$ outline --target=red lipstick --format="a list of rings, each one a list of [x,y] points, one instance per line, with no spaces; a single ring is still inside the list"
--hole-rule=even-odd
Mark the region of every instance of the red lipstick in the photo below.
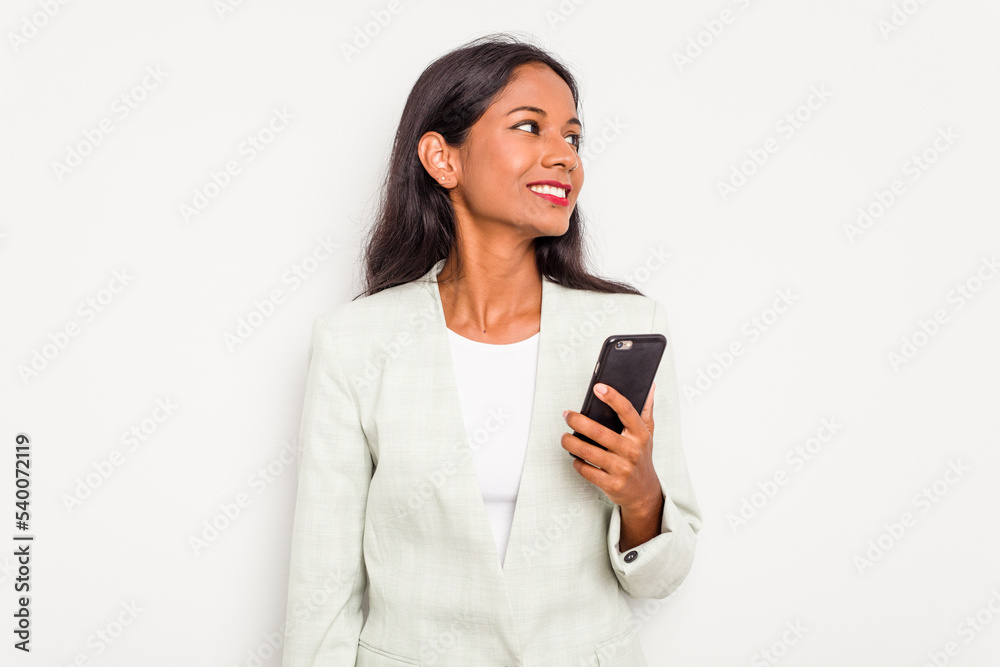
[[[565,189],[567,197],[559,197],[554,195],[539,193],[532,190],[532,193],[557,205],[568,206],[568,199],[568,195],[572,189],[571,185],[552,180],[540,180],[528,184],[529,190],[531,185],[545,185]]]

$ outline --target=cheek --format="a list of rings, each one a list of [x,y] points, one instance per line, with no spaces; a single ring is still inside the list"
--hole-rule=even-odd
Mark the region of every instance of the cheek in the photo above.
[[[484,160],[477,163],[476,168],[468,171],[469,181],[470,199],[478,200],[483,204],[509,202],[520,194],[531,172],[533,163],[530,159],[526,159],[522,152],[508,147],[494,146],[489,153],[483,154]]]
[[[519,182],[524,180],[525,175],[529,173],[535,163],[535,159],[525,148],[514,145],[497,146],[493,154],[493,166],[498,178],[502,183],[516,188]]]

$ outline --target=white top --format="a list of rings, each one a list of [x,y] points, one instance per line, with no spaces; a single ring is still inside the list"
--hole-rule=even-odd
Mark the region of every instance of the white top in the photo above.
[[[502,566],[511,529],[526,449],[533,404],[537,362],[539,332],[525,340],[510,344],[489,344],[468,339],[448,329],[453,363],[463,416],[480,487]]]

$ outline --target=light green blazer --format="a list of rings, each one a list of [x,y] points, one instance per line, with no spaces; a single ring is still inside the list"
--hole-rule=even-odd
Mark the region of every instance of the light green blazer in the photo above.
[[[678,384],[665,311],[660,302],[644,296],[573,290],[543,278],[537,378],[528,442],[505,561],[502,567],[471,457],[477,439],[468,437],[461,410],[437,279],[443,259],[419,279],[343,304],[315,320],[299,441],[298,486],[292,540],[283,667],[389,667],[431,665],[463,667],[646,666],[636,623],[625,598],[665,598],[682,583],[690,569],[702,520],[681,447]],[[653,461],[665,498],[661,534],[623,554],[618,551],[621,509],[575,471],[559,437],[570,430],[560,413],[581,408],[601,344],[608,335],[661,332],[669,341],[655,378]],[[367,586],[370,612],[363,623],[362,600]],[[496,428],[496,414],[483,422],[483,429]],[[672,664],[669,654],[653,660],[654,665]]]

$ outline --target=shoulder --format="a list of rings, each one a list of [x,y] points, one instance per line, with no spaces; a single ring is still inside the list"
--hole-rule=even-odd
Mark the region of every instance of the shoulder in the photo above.
[[[626,320],[637,327],[650,326],[665,313],[663,304],[655,298],[645,295],[625,293],[607,293],[589,290],[575,289],[558,285],[562,298],[571,308],[590,315],[591,319],[603,315],[616,320]]]
[[[412,325],[420,317],[428,319],[434,315],[434,302],[426,282],[412,281],[337,305],[315,318],[314,328],[324,329],[337,341],[345,339],[357,340],[360,335],[369,340],[378,339]]]

